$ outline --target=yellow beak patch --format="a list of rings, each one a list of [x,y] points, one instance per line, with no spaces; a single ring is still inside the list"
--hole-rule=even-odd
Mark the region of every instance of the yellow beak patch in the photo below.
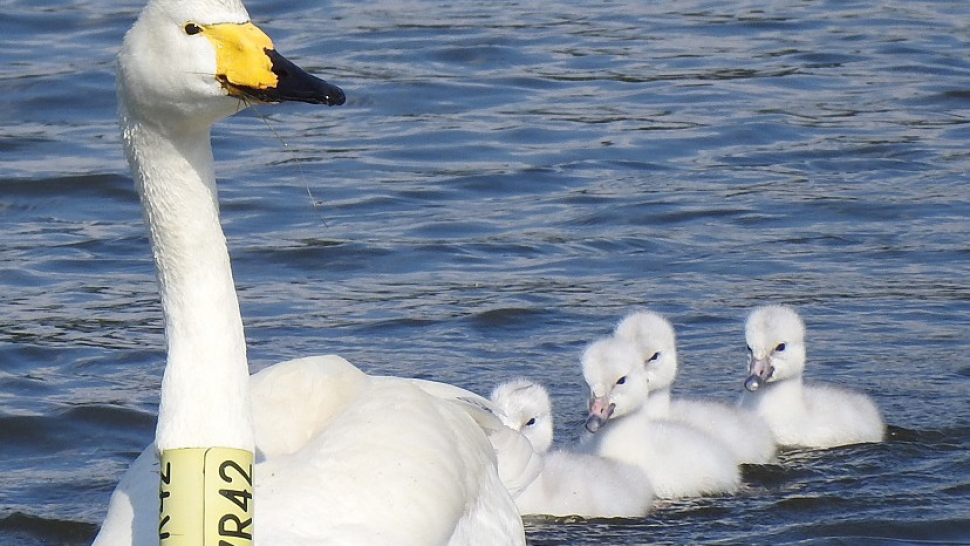
[[[246,23],[222,23],[207,25],[200,25],[202,32],[215,48],[217,67],[216,78],[225,85],[231,94],[235,95],[233,87],[246,87],[256,89],[267,89],[277,87],[278,77],[272,70],[272,62],[265,50],[273,50],[274,46],[270,38],[250,21]]]

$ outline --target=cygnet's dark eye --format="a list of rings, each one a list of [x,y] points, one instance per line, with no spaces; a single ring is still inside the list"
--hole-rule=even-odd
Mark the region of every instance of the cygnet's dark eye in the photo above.
[[[786,344],[784,343],[780,343],[775,347],[775,351],[777,352],[781,352],[785,350],[786,348]]]
[[[183,27],[184,31],[187,35],[195,35],[201,33],[203,29],[197,24],[192,22],[189,22]]]
[[[660,356],[660,352],[656,352],[646,361],[649,362],[650,362],[658,360]]]
[[[535,424],[536,423],[536,419],[534,418],[530,418],[525,424],[525,426],[531,426]]]
[[[621,376],[616,382],[617,385],[621,385],[625,383],[627,378],[625,377],[627,376]]]

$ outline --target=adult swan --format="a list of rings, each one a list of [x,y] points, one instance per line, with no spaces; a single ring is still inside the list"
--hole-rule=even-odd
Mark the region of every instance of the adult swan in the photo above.
[[[521,488],[536,472],[525,440],[502,427],[483,399],[450,385],[367,375],[337,356],[313,357],[276,364],[249,378],[241,318],[224,235],[221,230],[210,140],[211,124],[245,107],[248,101],[341,104],[345,97],[340,89],[309,75],[278,54],[269,38],[252,23],[239,0],[150,0],[124,39],[118,66],[119,117],[127,156],[142,202],[157,272],[165,324],[167,355],[155,441],[134,462],[114,492],[95,546],[201,544],[318,545],[438,545],[525,544],[522,524],[507,487]]]

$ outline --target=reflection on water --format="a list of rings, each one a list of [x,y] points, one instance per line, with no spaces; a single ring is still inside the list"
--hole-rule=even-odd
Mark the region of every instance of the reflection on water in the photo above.
[[[745,469],[745,490],[736,496],[671,503],[636,521],[529,520],[529,538],[534,545],[737,543],[966,543],[970,480],[967,361],[970,308],[968,153],[967,5],[957,2],[566,2],[274,2],[248,1],[249,10],[287,55],[348,90],[348,104],[340,109],[261,108],[218,125],[214,135],[224,214],[254,369],[291,356],[337,351],[367,370],[445,380],[484,393],[501,380],[522,374],[548,383],[557,409],[557,439],[577,438],[585,401],[577,365],[581,349],[637,304],[666,313],[678,329],[682,363],[677,391],[731,400],[744,376],[743,317],[757,303],[782,302],[797,305],[808,323],[809,375],[865,390],[878,401],[893,428],[886,444],[787,454],[775,465]],[[0,250],[0,543],[16,545],[87,544],[120,474],[152,436],[163,356],[161,322],[147,242],[115,130],[112,55],[141,5],[15,0],[5,8],[1,94]]]

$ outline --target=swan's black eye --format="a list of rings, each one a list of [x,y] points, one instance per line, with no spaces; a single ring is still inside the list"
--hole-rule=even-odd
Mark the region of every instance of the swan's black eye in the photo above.
[[[184,28],[184,32],[188,35],[194,35],[198,34],[202,32],[202,28],[197,24],[191,22],[185,24]]]
[[[752,349],[749,344],[747,347],[747,351],[750,353],[753,353],[753,349]]]
[[[647,361],[648,362],[652,362],[658,360],[660,356],[660,354],[659,352],[655,352]]]
[[[617,385],[621,385],[625,383],[626,381],[626,376],[622,376],[624,377],[620,377],[616,382]]]
[[[531,426],[535,424],[536,423],[536,419],[534,418],[530,418],[525,424],[525,426]]]
[[[786,348],[786,344],[784,343],[780,343],[775,347],[775,351],[780,352],[785,350]]]

